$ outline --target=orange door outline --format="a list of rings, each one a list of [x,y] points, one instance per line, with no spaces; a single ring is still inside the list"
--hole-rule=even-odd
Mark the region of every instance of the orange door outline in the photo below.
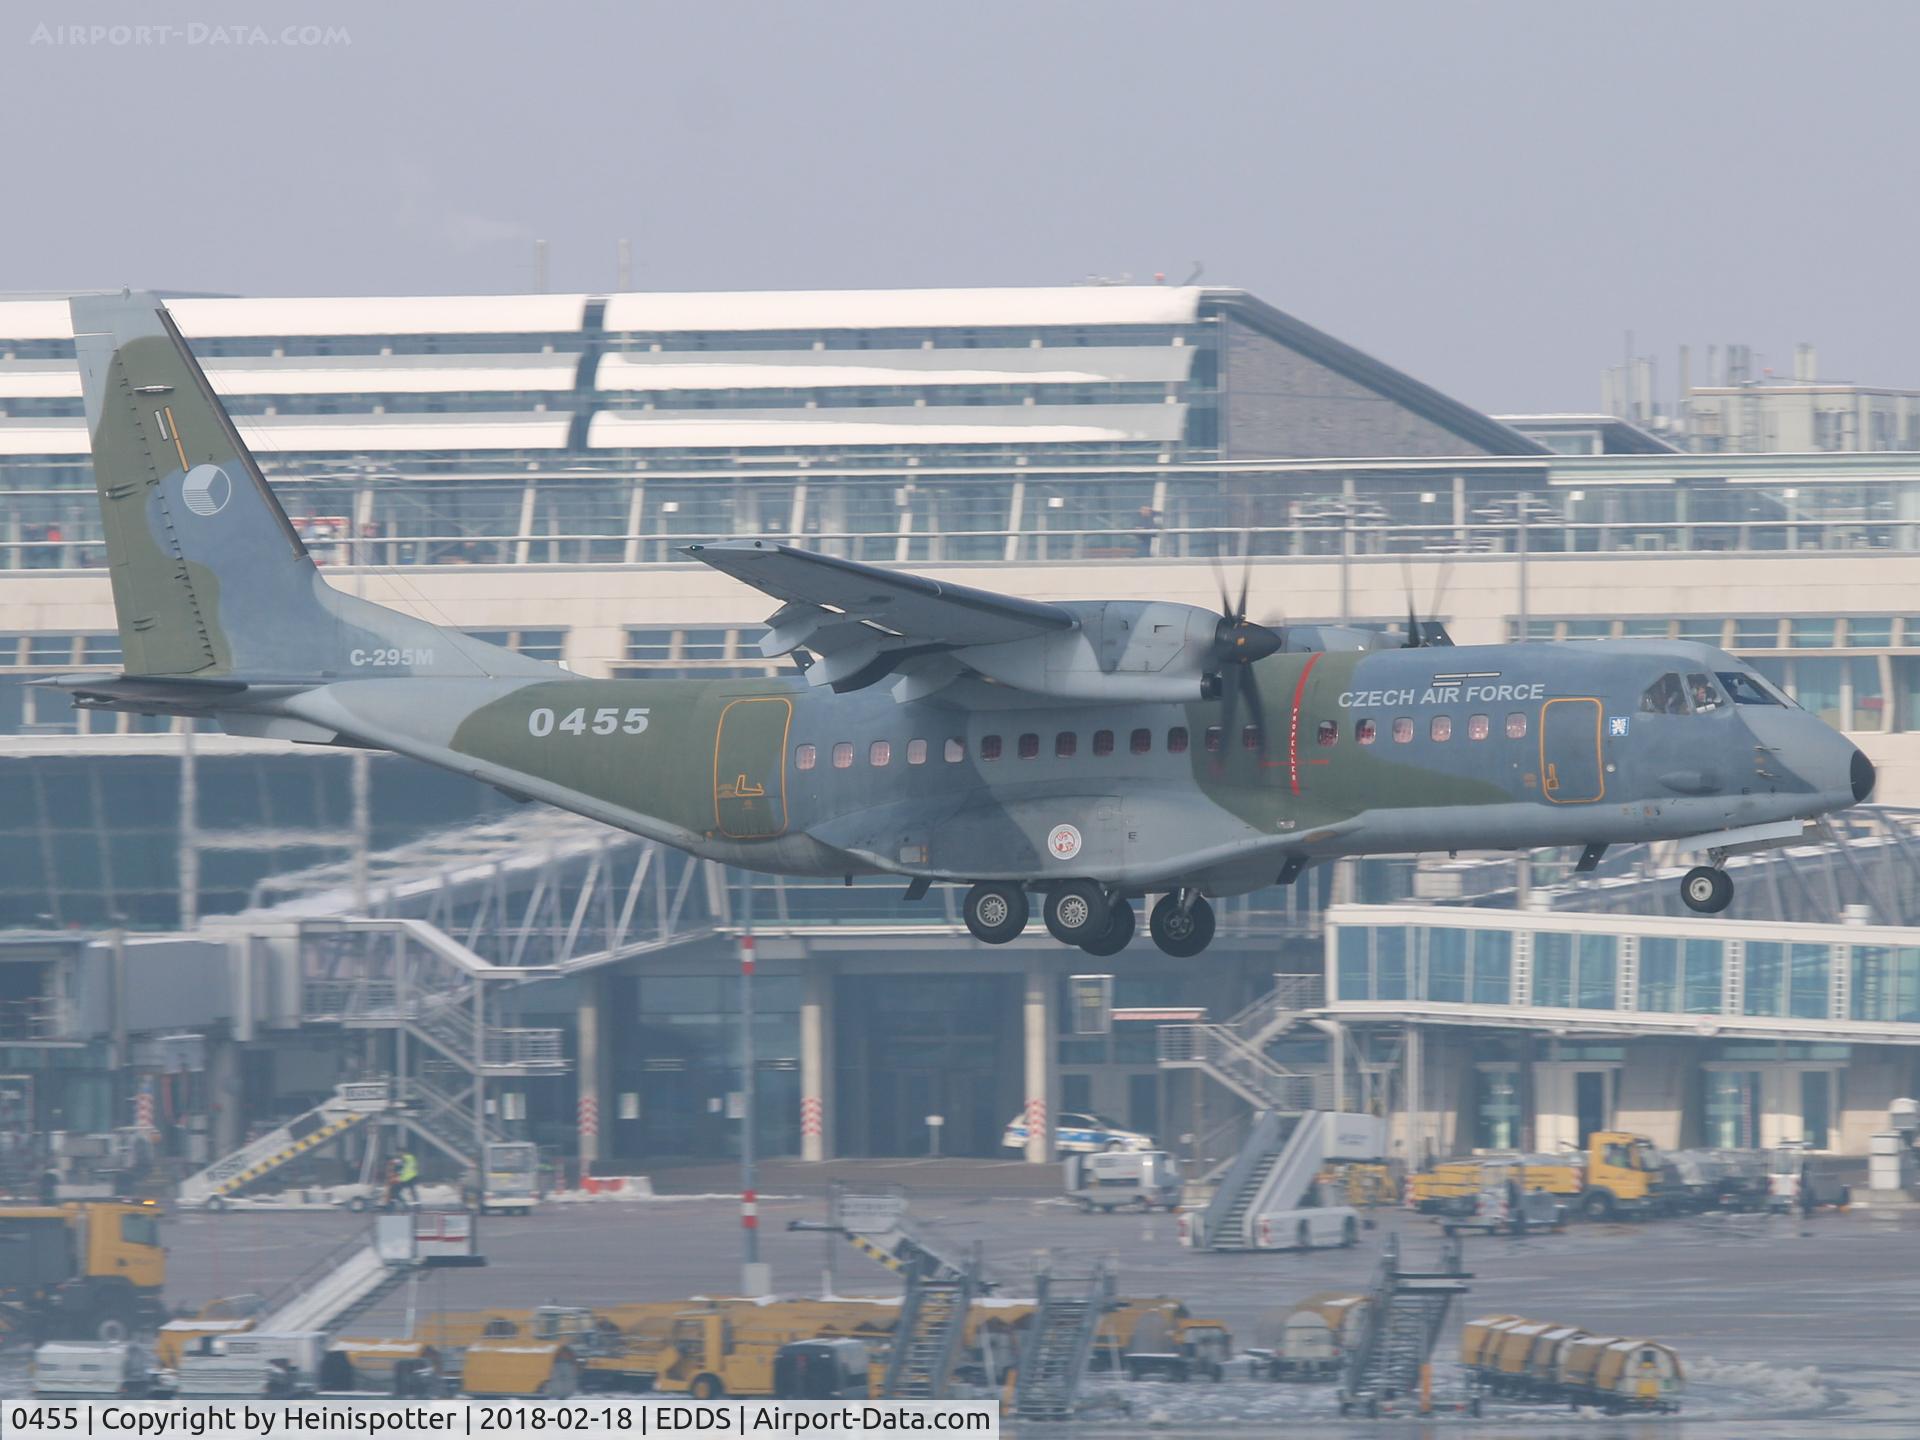
[[[1602,736],[1603,706],[1598,697],[1563,697],[1546,701],[1541,708],[1539,741],[1541,790],[1550,802],[1558,804],[1593,803],[1605,797],[1605,768]],[[1548,713],[1555,705],[1582,705],[1592,707],[1595,762],[1595,793],[1588,795],[1568,795],[1560,793],[1561,783],[1555,766],[1548,754]],[[1578,724],[1570,715],[1568,721]]]
[[[720,834],[733,839],[758,839],[773,838],[785,833],[787,826],[786,763],[793,708],[789,698],[764,696],[731,700],[722,710],[716,725],[713,760],[713,788],[715,825]],[[773,757],[775,768],[771,786],[752,779],[744,772],[723,774],[723,770],[738,771],[738,764],[723,762],[728,715],[739,706],[778,705],[784,707],[777,753]],[[728,827],[722,806],[723,801],[754,801],[766,797],[770,788],[773,792],[769,808],[769,828],[736,832]]]

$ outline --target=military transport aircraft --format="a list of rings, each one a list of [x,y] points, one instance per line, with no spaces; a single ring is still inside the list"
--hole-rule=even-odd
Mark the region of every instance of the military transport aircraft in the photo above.
[[[796,663],[783,679],[590,680],[337,591],[324,581],[163,305],[150,294],[77,297],[71,304],[124,658],[123,675],[57,677],[78,705],[208,718],[235,734],[393,751],[732,865],[792,875],[898,874],[916,899],[935,881],[965,883],[965,924],[982,942],[1005,943],[1024,931],[1034,895],[1054,937],[1098,955],[1116,954],[1135,934],[1134,899],[1152,894],[1151,937],[1168,954],[1197,955],[1215,929],[1209,899],[1295,879],[1307,865],[1341,856],[1580,845],[1588,869],[1609,844],[1674,840],[1709,859],[1681,882],[1686,905],[1714,913],[1731,900],[1726,854],[1801,839],[1810,822],[1867,798],[1876,778],[1866,756],[1736,658],[1702,644],[1630,641],[1458,647],[1416,620],[1404,636],[1254,623],[1242,594],[1220,612],[1145,599],[1044,604],[751,540],[687,546],[687,554],[778,599],[762,649]]]

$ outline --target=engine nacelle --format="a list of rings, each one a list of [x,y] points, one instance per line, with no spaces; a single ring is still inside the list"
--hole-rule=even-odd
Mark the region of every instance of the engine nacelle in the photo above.
[[[1079,619],[1078,627],[1001,644],[961,648],[951,658],[982,677],[1033,694],[1073,700],[1186,703],[1204,698],[1221,616],[1212,610],[1170,602],[1109,601],[1062,604]]]

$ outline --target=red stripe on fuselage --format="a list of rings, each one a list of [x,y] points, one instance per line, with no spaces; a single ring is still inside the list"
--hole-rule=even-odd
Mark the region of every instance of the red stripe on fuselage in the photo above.
[[[1299,742],[1300,713],[1304,694],[1311,671],[1323,652],[1314,652],[1308,658],[1297,681],[1292,703],[1290,722],[1288,762],[1291,794],[1300,795]]]

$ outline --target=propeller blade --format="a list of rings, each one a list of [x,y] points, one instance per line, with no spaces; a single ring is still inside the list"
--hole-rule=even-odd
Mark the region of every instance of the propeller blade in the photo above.
[[[1242,550],[1243,558],[1242,581],[1238,603],[1232,612],[1237,622],[1245,620],[1248,614],[1250,595],[1252,560],[1252,535],[1250,530],[1242,534]]]

